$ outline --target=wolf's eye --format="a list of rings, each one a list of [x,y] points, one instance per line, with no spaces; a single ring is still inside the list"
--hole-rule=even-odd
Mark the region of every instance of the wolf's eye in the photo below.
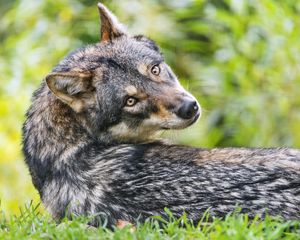
[[[137,99],[133,97],[129,97],[126,101],[126,106],[130,106],[129,107],[133,106],[137,103]]]
[[[160,67],[158,65],[154,65],[151,69],[151,73],[157,76],[160,74]]]

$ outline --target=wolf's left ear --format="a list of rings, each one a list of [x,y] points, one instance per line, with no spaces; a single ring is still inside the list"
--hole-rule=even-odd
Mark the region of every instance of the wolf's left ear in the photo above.
[[[98,2],[98,7],[100,15],[101,23],[101,30],[100,28],[101,34],[101,42],[106,41],[110,41],[123,35],[127,35],[126,31],[125,31],[123,26],[121,25],[115,15],[108,10],[103,4],[99,3]]]
[[[63,102],[70,106],[75,112],[80,112],[87,108],[92,104],[95,103],[95,89],[92,82],[93,74],[89,72],[53,72],[46,76],[45,80],[47,85],[54,95]]]

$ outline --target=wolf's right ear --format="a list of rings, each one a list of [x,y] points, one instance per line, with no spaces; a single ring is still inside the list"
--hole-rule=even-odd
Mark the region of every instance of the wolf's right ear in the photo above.
[[[89,72],[53,72],[46,76],[45,80],[47,85],[54,95],[63,102],[67,104],[76,112],[80,112],[95,102],[95,89],[92,84],[93,74]]]
[[[119,22],[115,15],[108,10],[103,4],[99,3],[98,2],[98,6],[101,22],[101,30],[100,28],[101,33],[101,37],[100,42],[106,41],[110,41],[123,35],[127,35],[127,34],[123,26]]]

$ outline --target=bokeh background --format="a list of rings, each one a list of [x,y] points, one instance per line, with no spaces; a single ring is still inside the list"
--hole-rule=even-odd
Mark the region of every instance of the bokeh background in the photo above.
[[[166,59],[185,87],[191,91],[199,100],[204,110],[201,120],[195,125],[183,131],[171,133],[167,136],[176,142],[202,147],[231,146],[266,147],[281,146],[300,147],[300,0],[181,0],[173,1],[151,0],[102,1],[127,25],[131,33],[142,33],[157,41],[165,55]],[[21,153],[21,128],[26,110],[29,106],[31,95],[45,76],[61,58],[69,52],[83,45],[97,42],[99,38],[99,19],[96,5],[98,1],[90,0],[0,0],[0,194],[1,208],[8,214],[17,213],[19,207],[33,199],[36,203],[40,200],[33,187]]]

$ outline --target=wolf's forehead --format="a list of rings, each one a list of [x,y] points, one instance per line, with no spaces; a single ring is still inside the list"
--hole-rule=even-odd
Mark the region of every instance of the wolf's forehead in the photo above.
[[[107,52],[113,56],[116,59],[131,61],[137,61],[141,62],[150,63],[154,61],[163,61],[163,57],[161,53],[150,45],[145,42],[134,40],[136,39],[124,39],[126,40],[121,40],[114,43],[113,46],[110,46]]]
[[[157,50],[153,48],[145,43],[134,39],[130,40],[128,39],[124,39],[126,40],[116,41],[112,43],[103,44],[96,44],[87,46],[76,51],[72,53],[59,63],[60,68],[68,69],[77,68],[81,68],[87,70],[93,70],[103,65],[115,65],[119,67],[126,67],[137,68],[141,65],[147,66],[164,61],[162,54]]]

